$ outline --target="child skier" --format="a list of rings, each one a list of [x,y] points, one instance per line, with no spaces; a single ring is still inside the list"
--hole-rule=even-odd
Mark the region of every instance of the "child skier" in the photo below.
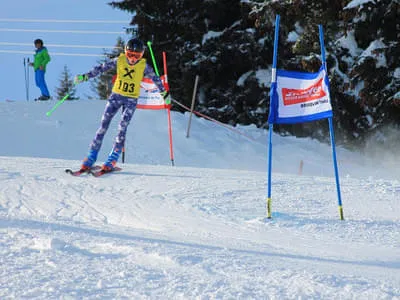
[[[128,41],[125,48],[125,52],[120,54],[118,58],[95,67],[86,74],[75,76],[74,82],[77,84],[88,80],[112,68],[116,68],[117,76],[103,114],[100,127],[98,129],[89,149],[87,157],[83,160],[80,172],[89,171],[95,163],[105,135],[112,119],[122,106],[122,116],[119,124],[118,131],[113,147],[107,159],[102,166],[102,172],[109,172],[114,169],[124,146],[127,128],[136,108],[138,99],[140,92],[140,84],[144,76],[151,78],[158,88],[164,98],[168,98],[168,93],[165,89],[159,76],[156,75],[152,67],[147,64],[146,60],[143,56],[145,48],[141,40],[135,38]]]

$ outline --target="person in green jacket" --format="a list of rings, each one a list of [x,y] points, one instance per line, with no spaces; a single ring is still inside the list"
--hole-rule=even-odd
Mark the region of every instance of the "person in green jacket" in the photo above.
[[[50,99],[50,96],[45,79],[46,66],[50,60],[50,56],[46,47],[43,46],[43,40],[39,39],[35,39],[34,44],[36,49],[34,57],[34,62],[30,64],[34,67],[35,75],[35,81],[37,86],[41,92],[41,96],[34,100],[46,100]]]

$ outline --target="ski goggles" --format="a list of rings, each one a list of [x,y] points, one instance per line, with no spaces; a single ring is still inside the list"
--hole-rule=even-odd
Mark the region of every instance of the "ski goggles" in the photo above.
[[[127,58],[132,59],[137,59],[137,60],[141,58],[143,56],[143,52],[140,52],[130,51],[129,50],[125,52],[125,56],[126,54]]]

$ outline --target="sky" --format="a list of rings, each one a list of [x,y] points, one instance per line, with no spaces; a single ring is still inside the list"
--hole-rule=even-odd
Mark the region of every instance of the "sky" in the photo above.
[[[189,114],[171,112],[175,166],[171,165],[166,111],[137,110],[128,130],[125,163],[119,162],[122,171],[97,178],[91,176],[73,177],[63,172],[67,168],[77,169],[99,124],[105,103],[101,101],[65,101],[50,117],[45,116],[55,102],[0,101],[0,275],[0,298],[31,299],[365,299],[400,299],[400,182],[395,161],[380,161],[338,147],[337,151],[344,216],[342,222],[339,217],[330,146],[307,138],[273,136],[272,195],[272,219],[266,219],[267,161],[267,131],[250,126],[226,127],[193,116],[188,139],[187,134]],[[99,156],[99,165],[103,162],[111,148],[118,121],[117,116],[109,128]]]
[[[32,1],[24,0],[8,1],[0,0],[7,5],[1,5],[0,20],[0,65],[7,75],[2,76],[0,99],[22,100],[26,101],[27,87],[30,101],[40,96],[40,90],[35,86],[33,68],[27,69],[24,65],[24,59],[32,61],[35,48],[32,42],[37,38],[41,38],[48,49],[51,59],[45,77],[51,95],[57,98],[55,90],[59,85],[60,78],[66,64],[72,75],[84,73],[88,71],[99,62],[102,56],[74,56],[58,55],[57,53],[94,55],[102,55],[105,48],[80,48],[72,47],[73,45],[88,46],[113,47],[116,43],[118,36],[126,40],[131,37],[125,34],[124,27],[128,27],[132,16],[126,12],[114,9],[106,3],[111,1],[95,0],[87,0],[83,1],[73,0],[42,0]],[[83,98],[94,95],[89,86],[77,88],[77,95]],[[93,23],[59,22],[63,20],[76,21],[105,21],[102,23]],[[70,31],[91,31],[92,33],[74,33]],[[41,22],[26,22],[29,20],[41,20]],[[53,30],[66,31],[68,32],[48,32]],[[33,32],[29,30],[41,30],[44,32]],[[22,51],[23,53],[10,53],[10,52]],[[25,73],[29,79],[25,81]],[[94,30],[103,33],[93,33]],[[111,21],[120,23],[109,23]],[[20,31],[9,31],[18,29]]]

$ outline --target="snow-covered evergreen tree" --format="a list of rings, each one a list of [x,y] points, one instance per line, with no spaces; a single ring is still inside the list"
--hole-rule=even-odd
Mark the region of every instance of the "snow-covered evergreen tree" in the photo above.
[[[196,75],[200,75],[199,96],[196,109],[223,122],[234,124],[255,124],[259,127],[266,127],[269,107],[269,90],[272,59],[275,16],[281,15],[278,68],[314,72],[320,67],[320,53],[318,33],[318,24],[323,25],[328,68],[331,84],[331,91],[337,140],[346,144],[363,144],[369,135],[390,124],[400,125],[400,43],[400,4],[398,0],[359,1],[355,0],[277,0],[273,1],[253,0],[208,1],[188,0],[153,2],[155,1],[124,0],[110,3],[115,7],[135,13],[131,24],[137,26],[140,38],[153,41],[158,65],[162,64],[160,52],[166,51],[168,60],[169,80],[172,94],[175,99],[189,106],[191,99],[193,85]],[[313,137],[329,141],[327,122],[319,121],[303,124],[273,126],[279,133]]]
[[[66,100],[77,100],[80,98],[75,96],[76,92],[76,89],[73,80],[72,76],[67,66],[65,65],[59,81],[60,85],[56,89],[56,94],[59,100],[60,99],[64,98],[68,93],[68,96]]]

